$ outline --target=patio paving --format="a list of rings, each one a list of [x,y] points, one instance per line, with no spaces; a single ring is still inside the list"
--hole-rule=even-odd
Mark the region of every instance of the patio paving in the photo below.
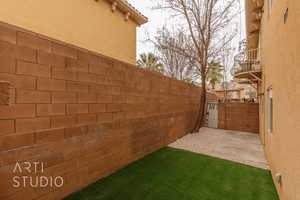
[[[270,169],[266,159],[264,151],[263,146],[260,141],[259,135],[254,133],[243,132],[227,130],[219,129],[214,129],[205,127],[200,129],[198,133],[186,135],[186,136],[169,145],[171,147],[182,149],[194,152],[212,156],[244,164],[264,169]]]

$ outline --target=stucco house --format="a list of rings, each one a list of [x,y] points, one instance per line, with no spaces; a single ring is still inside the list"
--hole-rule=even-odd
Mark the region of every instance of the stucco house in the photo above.
[[[10,0],[8,1],[3,1],[0,10],[0,21],[13,25],[68,43],[117,59],[133,64],[136,62],[136,28],[141,25],[147,22],[147,18],[139,12],[126,1],[122,0],[58,0],[44,1],[30,0],[23,2],[16,0]]]
[[[6,0],[1,2],[0,15],[0,199],[26,199],[30,200],[61,199],[115,172],[133,162],[171,143],[193,131],[200,106],[200,90],[196,86],[135,67],[136,53],[136,28],[147,22],[147,18],[140,13],[124,0]],[[246,8],[247,48],[236,59],[235,77],[241,83],[257,87],[260,105],[260,134],[271,168],[275,183],[282,200],[300,200],[300,151],[299,147],[300,133],[299,117],[300,107],[299,55],[300,43],[299,34],[300,0],[245,0]],[[15,185],[15,176],[34,178],[38,177],[55,178],[60,177],[64,184],[44,187],[23,187],[24,184]],[[29,166],[33,162],[39,164],[34,172]],[[19,162],[25,171],[14,171]],[[209,92],[208,99],[215,99],[214,95]],[[21,179],[25,184],[27,179]]]
[[[240,83],[254,85],[258,91],[260,107],[260,135],[269,161],[276,186],[282,200],[300,200],[300,148],[299,150],[300,130],[299,122],[300,102],[300,72],[299,68],[300,62],[300,56],[299,52],[300,48],[300,31],[299,27],[300,21],[300,1],[296,0],[245,0],[246,25],[247,39],[246,50],[236,57],[235,78],[239,79]]]
[[[234,81],[229,81],[231,82],[227,82],[219,84],[216,85],[215,90],[211,91],[215,93],[219,101],[223,102],[226,98],[228,102],[229,101],[233,101],[242,102],[248,101],[246,102],[252,102],[250,101],[256,102],[256,98],[257,96],[255,88],[251,87],[253,86],[242,84],[240,84]],[[225,83],[226,85],[226,90],[225,87]]]

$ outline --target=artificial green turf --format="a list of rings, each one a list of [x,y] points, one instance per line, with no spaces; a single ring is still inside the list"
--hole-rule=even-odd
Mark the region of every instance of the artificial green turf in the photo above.
[[[177,149],[166,147],[155,152],[133,163],[114,174],[95,183],[80,191],[64,199],[68,200],[279,200],[272,181],[271,175],[269,171],[221,159]]]

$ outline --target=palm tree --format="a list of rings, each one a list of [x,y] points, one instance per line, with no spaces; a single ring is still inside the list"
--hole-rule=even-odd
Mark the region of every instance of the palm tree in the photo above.
[[[159,58],[152,53],[147,53],[149,54],[144,53],[142,54],[140,54],[140,58],[138,59],[137,64],[139,67],[148,69],[152,71],[156,71],[157,72],[162,73],[164,72],[163,67],[163,65],[159,62]]]
[[[222,70],[223,72],[224,68],[219,62],[211,62],[209,65],[207,76],[207,79],[213,90],[215,89],[216,82],[217,83],[219,83],[223,77]]]

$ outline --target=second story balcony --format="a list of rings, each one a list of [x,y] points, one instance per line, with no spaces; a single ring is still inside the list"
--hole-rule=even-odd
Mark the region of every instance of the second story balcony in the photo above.
[[[261,67],[259,52],[259,49],[252,49],[250,50],[246,50],[236,55],[234,59],[235,63],[233,70],[233,74],[234,78],[238,79],[243,82],[247,82],[254,83],[260,81],[262,72]]]

